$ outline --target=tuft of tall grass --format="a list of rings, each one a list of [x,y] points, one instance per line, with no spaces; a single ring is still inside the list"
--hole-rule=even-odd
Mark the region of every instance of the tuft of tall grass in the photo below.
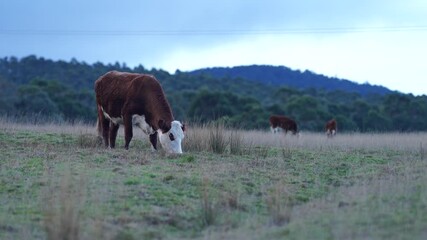
[[[187,130],[185,139],[183,142],[183,147],[185,151],[194,152],[200,152],[207,151],[219,154],[222,154],[228,151],[232,154],[237,155],[242,155],[247,147],[244,138],[243,131],[239,130],[231,130],[227,129],[224,123],[220,122],[212,122],[207,124],[201,125],[196,125],[191,128]]]
[[[232,130],[234,131],[231,131],[229,139],[230,153],[231,154],[235,155],[239,155],[243,154],[244,150],[243,138],[242,133],[236,130]]]
[[[280,150],[282,150],[282,156],[285,161],[291,159],[292,157],[292,150],[290,148],[284,147]]]
[[[187,126],[186,128],[185,138],[183,142],[183,149],[187,152],[200,152],[207,151],[207,145],[208,131],[206,127],[207,126],[193,125],[191,127]]]
[[[98,138],[96,135],[87,133],[81,133],[77,138],[77,143],[79,147],[84,148],[94,148],[99,146],[102,145],[102,139]]]
[[[208,125],[209,131],[208,146],[213,153],[221,154],[225,152],[227,148],[228,143],[226,135],[226,130],[224,124],[221,122],[213,122]]]
[[[240,202],[239,201],[239,191],[223,191],[221,194],[220,198],[221,204],[231,210],[235,210],[240,208],[241,206]]]
[[[214,224],[216,216],[215,209],[212,197],[210,193],[209,179],[205,176],[203,179],[201,190],[201,210],[202,218],[204,225],[209,226],[213,224]]]
[[[56,187],[51,187],[45,195],[46,199],[42,202],[47,203],[44,207],[44,228],[46,232],[46,238],[50,240],[63,239],[72,240],[81,239],[80,226],[80,210],[79,203],[83,203],[83,193],[82,191],[84,183],[83,179],[75,186],[72,181],[71,171],[67,171],[61,181],[61,184],[58,193]]]
[[[269,212],[272,219],[273,224],[278,225],[283,225],[289,223],[291,216],[291,209],[290,205],[286,199],[284,186],[280,184],[276,184],[269,194],[267,195],[266,200],[267,207]]]

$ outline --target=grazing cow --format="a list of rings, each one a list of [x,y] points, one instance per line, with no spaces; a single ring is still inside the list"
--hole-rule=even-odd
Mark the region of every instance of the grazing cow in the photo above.
[[[285,135],[288,131],[291,131],[293,135],[296,135],[298,133],[297,126],[296,122],[293,120],[285,116],[273,115],[269,118],[269,119],[272,132],[275,133],[279,131],[279,128],[281,128],[285,131]]]
[[[97,79],[95,83],[95,89],[98,114],[98,132],[102,137],[106,147],[114,148],[119,125],[123,123],[125,130],[125,148],[129,149],[129,144],[133,136],[133,125],[140,128],[145,134],[149,135],[153,150],[157,150],[157,141],[158,137],[162,146],[168,153],[182,153],[181,142],[184,137],[185,126],[174,119],[171,109],[160,84],[153,76],[141,74],[111,71]]]
[[[325,127],[326,133],[328,137],[332,137],[336,135],[337,129],[337,123],[335,119],[332,119],[326,123]]]

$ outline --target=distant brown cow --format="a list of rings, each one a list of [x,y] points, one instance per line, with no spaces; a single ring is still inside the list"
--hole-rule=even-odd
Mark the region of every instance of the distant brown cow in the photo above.
[[[332,137],[336,135],[337,129],[337,123],[335,119],[332,119],[326,123],[325,127],[326,133],[328,137]]]
[[[273,133],[279,132],[280,128],[281,128],[285,131],[285,135],[288,131],[291,131],[294,135],[298,133],[297,126],[296,122],[293,120],[285,116],[273,115],[269,118],[270,124],[270,126]]]
[[[148,135],[153,149],[157,149],[157,139],[159,138],[161,144],[166,151],[170,153],[182,153],[181,142],[184,137],[184,125],[174,119],[171,109],[160,84],[153,76],[149,75],[111,71],[97,79],[95,83],[95,89],[98,112],[98,132],[103,138],[106,147],[114,148],[119,125],[123,123],[125,130],[125,148],[128,149],[133,135],[133,125],[141,128],[144,133]]]

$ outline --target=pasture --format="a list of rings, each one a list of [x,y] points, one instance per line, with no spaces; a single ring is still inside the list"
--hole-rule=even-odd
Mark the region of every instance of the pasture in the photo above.
[[[95,126],[77,125],[22,125],[0,120],[0,239],[377,239],[427,239],[427,133],[339,134],[331,139],[320,133],[302,133],[300,137],[257,131],[226,130],[220,124],[195,127],[188,125],[182,155],[169,156],[163,152],[151,153],[148,138],[136,130],[129,149],[124,151],[123,128],[119,130],[117,148],[113,150],[97,146]]]

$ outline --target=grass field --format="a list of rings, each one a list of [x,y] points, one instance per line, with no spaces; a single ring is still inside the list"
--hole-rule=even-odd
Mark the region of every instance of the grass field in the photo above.
[[[118,137],[118,148],[113,150],[98,146],[94,127],[82,125],[20,125],[0,120],[0,239],[253,239],[427,239],[427,133],[341,134],[332,139],[317,133],[303,133],[299,138],[277,134],[273,136],[270,132],[226,130],[221,126],[215,125],[188,128],[182,155],[169,156],[162,152],[151,153],[148,138],[136,131],[129,150],[123,150],[123,135]]]

